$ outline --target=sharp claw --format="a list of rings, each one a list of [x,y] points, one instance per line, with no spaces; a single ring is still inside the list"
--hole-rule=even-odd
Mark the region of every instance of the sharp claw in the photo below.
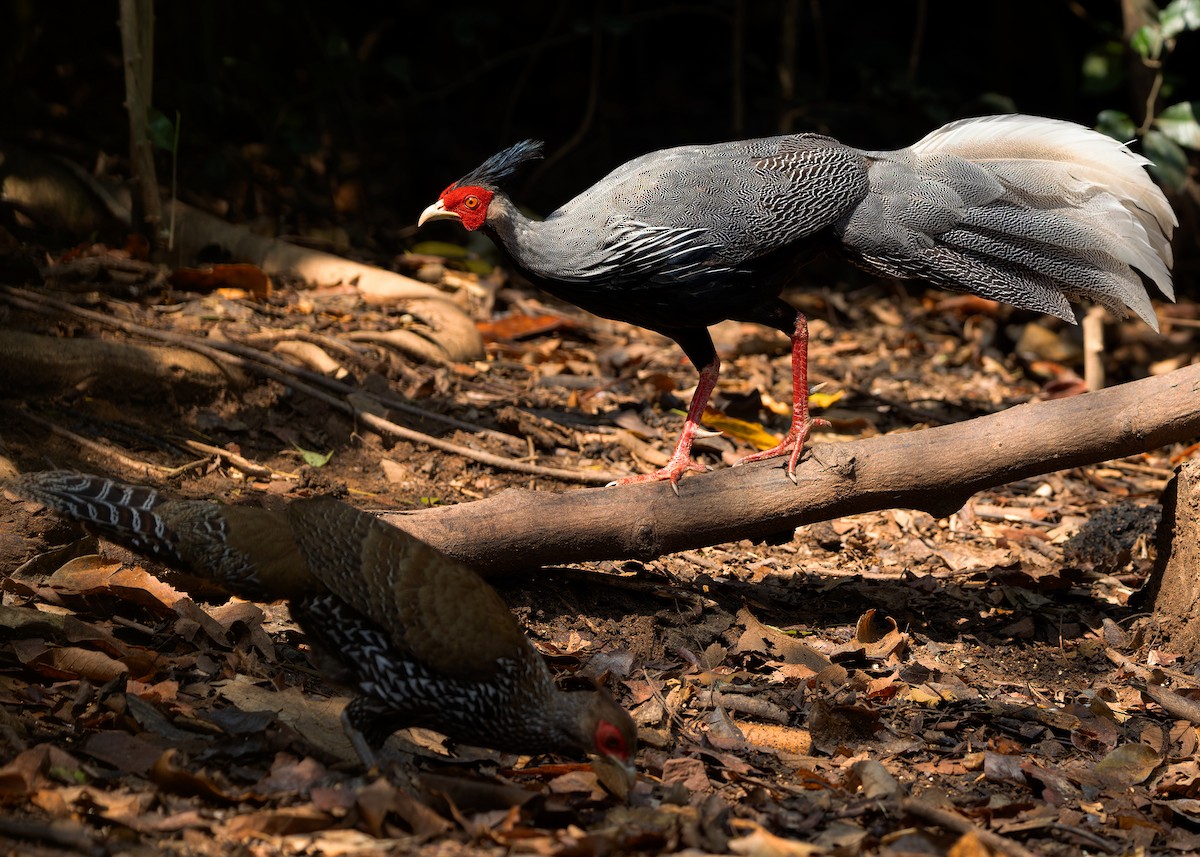
[[[620,484],[618,480],[614,480],[607,483],[604,487],[607,488],[617,487]]]
[[[723,433],[721,431],[702,429],[696,429],[694,437],[712,437],[719,436]]]
[[[673,478],[670,482],[671,487],[676,496],[680,496],[680,493],[677,481],[676,482]]]

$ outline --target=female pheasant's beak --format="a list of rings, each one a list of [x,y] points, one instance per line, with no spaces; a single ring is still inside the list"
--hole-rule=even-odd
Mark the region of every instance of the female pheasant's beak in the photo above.
[[[593,756],[591,764],[593,772],[599,781],[608,791],[621,800],[626,800],[637,782],[637,772],[632,762],[620,760],[610,756]]]
[[[433,204],[427,207],[421,214],[418,221],[418,227],[422,226],[427,222],[435,220],[450,219],[461,220],[460,214],[447,210],[444,206],[443,201],[440,199]]]

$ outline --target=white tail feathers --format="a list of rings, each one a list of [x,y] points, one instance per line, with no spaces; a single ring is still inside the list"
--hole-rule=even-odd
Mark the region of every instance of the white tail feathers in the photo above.
[[[1002,200],[1059,217],[1058,229],[1018,228],[1010,212],[992,224],[984,213],[976,220],[979,227],[1005,233],[1015,239],[1030,239],[1053,246],[1054,251],[1084,259],[1096,267],[1079,280],[1051,268],[1049,260],[1034,269],[1053,278],[1067,297],[1089,297],[1113,307],[1127,306],[1157,329],[1154,312],[1137,271],[1154,282],[1166,297],[1174,299],[1170,270],[1172,262],[1170,239],[1177,220],[1166,198],[1144,169],[1149,162],[1118,141],[1075,123],[1022,115],[1001,115],[953,122],[929,134],[909,149],[918,163],[929,156],[952,155],[977,165],[998,180],[1005,190]],[[1009,261],[1025,265],[1027,259],[1012,257]],[[1043,218],[1039,225],[1045,228],[1050,222]]]

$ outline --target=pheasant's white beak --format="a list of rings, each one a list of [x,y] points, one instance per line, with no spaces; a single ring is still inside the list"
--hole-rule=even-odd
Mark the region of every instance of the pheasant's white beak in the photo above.
[[[435,220],[448,219],[452,219],[461,220],[460,215],[445,209],[443,203],[440,199],[425,209],[421,214],[418,221],[418,227],[422,226],[427,222]]]

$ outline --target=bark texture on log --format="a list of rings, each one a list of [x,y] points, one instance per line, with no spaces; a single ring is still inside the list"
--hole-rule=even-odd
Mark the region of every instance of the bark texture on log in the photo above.
[[[922,509],[938,516],[954,513],[974,492],[1027,477],[1127,456],[1200,436],[1200,365],[1072,398],[1024,405],[964,423],[849,442],[815,445],[797,469],[798,486],[790,483],[780,459],[684,479],[676,496],[665,482],[552,493],[510,490],[487,500],[414,512],[385,514],[385,519],[491,576],[548,564],[608,559],[649,559],[669,553],[749,538],[764,538],[806,524],[851,514],[895,507]]]
[[[1157,538],[1157,555],[1155,571],[1138,601],[1153,614],[1156,630],[1169,641],[1172,651],[1187,654],[1192,662],[1200,653],[1200,460],[1194,460],[1183,464],[1165,490],[1163,498],[1163,514]]]

